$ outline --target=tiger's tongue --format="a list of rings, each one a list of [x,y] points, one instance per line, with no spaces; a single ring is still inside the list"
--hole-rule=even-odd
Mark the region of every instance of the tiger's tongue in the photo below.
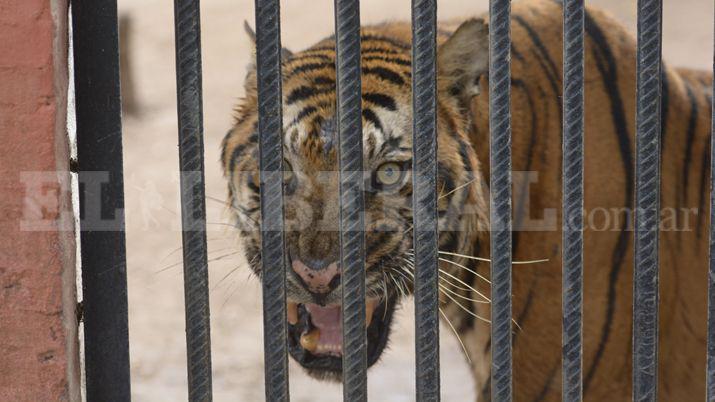
[[[340,356],[342,352],[342,313],[340,305],[330,306],[322,306],[315,304],[305,304],[306,310],[310,314],[310,318],[313,328],[301,334],[300,343],[303,348],[314,354],[325,354],[329,355]],[[365,304],[366,322],[366,328],[372,321],[373,314],[378,303],[377,299],[367,299]],[[298,321],[298,315],[297,304],[288,302],[288,322],[295,326]]]
[[[322,306],[315,304],[306,304],[306,308],[311,317],[311,321],[314,327],[312,330],[301,335],[301,345],[312,353],[321,354],[326,354],[340,356],[342,351],[342,314],[340,305],[334,306]]]

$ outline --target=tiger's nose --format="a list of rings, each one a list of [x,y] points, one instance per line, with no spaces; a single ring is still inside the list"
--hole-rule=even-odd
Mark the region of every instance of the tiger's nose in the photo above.
[[[339,285],[340,277],[337,263],[333,262],[329,264],[314,263],[310,266],[295,258],[292,262],[292,268],[297,275],[302,279],[308,290],[314,293],[327,293],[334,289]]]

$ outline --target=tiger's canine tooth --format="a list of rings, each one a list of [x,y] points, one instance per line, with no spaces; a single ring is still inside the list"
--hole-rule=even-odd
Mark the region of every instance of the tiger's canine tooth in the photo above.
[[[377,304],[377,299],[369,299],[367,300],[366,301],[366,327],[368,327],[371,323],[374,311],[375,311]]]
[[[302,334],[300,338],[300,345],[306,350],[312,353],[317,350],[318,344],[320,337],[320,330],[317,328],[315,328],[310,331]]]
[[[288,322],[292,325],[296,325],[298,321],[298,318],[297,303],[289,302],[287,304],[287,318]]]

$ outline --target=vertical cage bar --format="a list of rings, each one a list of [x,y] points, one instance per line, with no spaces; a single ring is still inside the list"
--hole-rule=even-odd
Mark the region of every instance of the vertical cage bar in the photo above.
[[[490,52],[489,85],[490,105],[489,111],[490,129],[490,210],[491,288],[491,392],[493,401],[509,401],[512,397],[511,305],[512,226],[511,219],[512,208],[511,203],[511,130],[510,87],[511,83],[510,60],[511,37],[510,32],[510,0],[490,0],[489,48]]]
[[[633,400],[638,401],[655,401],[657,393],[658,347],[658,247],[660,175],[661,93],[661,46],[662,0],[638,0],[637,92],[636,141],[635,259],[633,305]]]
[[[365,296],[365,247],[363,181],[363,148],[361,103],[360,12],[358,0],[335,0],[336,61],[337,89],[337,116],[339,140],[340,192],[340,223],[342,302],[342,337],[343,401],[367,401],[367,354]]]
[[[708,293],[707,339],[706,401],[710,402],[715,401],[715,141],[713,140],[715,131],[715,102],[711,104],[711,135],[710,144],[711,148],[710,153],[710,227]],[[712,84],[711,95],[711,99],[715,99],[715,79]],[[713,51],[713,63],[712,70],[715,75],[715,45]],[[715,40],[715,30],[713,36]]]
[[[211,401],[212,395],[210,325],[206,229],[202,96],[202,83],[199,0],[174,0],[178,129],[179,133],[179,150],[182,226],[187,360],[189,401]]]
[[[416,378],[417,401],[440,401],[439,359],[438,260],[437,175],[436,89],[436,0],[412,0],[412,54],[413,150],[413,237],[415,276],[414,292],[415,298]]]
[[[86,381],[87,401],[130,401],[129,345],[128,340],[126,260],[120,86],[116,0],[72,1],[77,149],[79,163],[81,250]]]
[[[283,163],[281,62],[280,13],[279,0],[255,0],[257,78],[259,118],[258,122],[259,136],[260,197],[261,209],[261,256],[262,272],[265,379],[265,389],[266,401],[289,401],[287,346],[286,287],[284,235]]]
[[[583,196],[584,104],[584,0],[565,0],[563,6],[563,70],[563,154],[562,195],[563,199],[562,234],[563,247],[562,252],[563,269],[562,278],[562,400],[566,402],[582,401],[582,316],[583,264]]]

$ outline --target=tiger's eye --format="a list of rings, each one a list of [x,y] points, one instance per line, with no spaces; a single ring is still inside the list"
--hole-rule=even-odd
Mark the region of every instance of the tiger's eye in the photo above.
[[[257,170],[250,173],[250,178],[252,182],[256,189],[260,187],[261,181],[260,176],[260,172]]]
[[[291,184],[295,177],[292,167],[288,161],[284,161],[283,170],[283,180],[284,184]],[[251,175],[252,183],[258,188],[261,184],[261,179],[259,171],[254,171]]]
[[[284,160],[283,171],[283,181],[286,195],[290,195],[294,193],[296,189],[297,183],[297,178],[294,172],[290,163],[286,160]]]
[[[283,173],[283,179],[285,183],[289,183],[293,178],[294,177],[294,173],[290,167],[289,165],[287,166],[285,166]]]
[[[283,177],[284,183],[289,183],[292,179],[293,181],[295,175],[291,164],[287,159],[284,159],[283,164]]]
[[[376,178],[378,183],[383,186],[389,186],[394,185],[400,182],[402,178],[403,173],[399,164],[394,162],[388,162],[379,166],[376,172]]]

